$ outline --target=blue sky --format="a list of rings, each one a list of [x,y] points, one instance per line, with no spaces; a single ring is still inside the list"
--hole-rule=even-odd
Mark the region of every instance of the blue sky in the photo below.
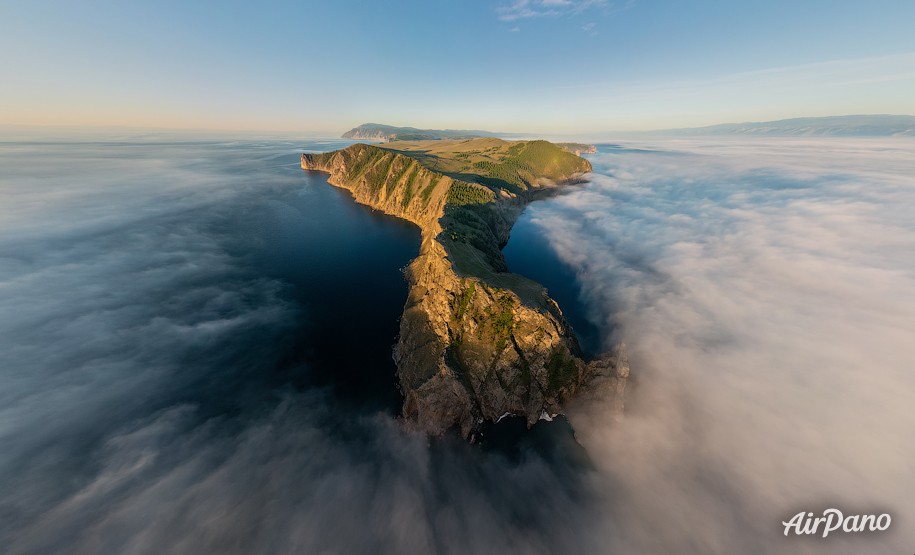
[[[864,113],[915,113],[915,1],[847,1],[623,0],[615,1],[560,0],[355,2],[347,0],[328,2],[42,1],[0,3],[0,124],[93,125],[335,133],[366,121],[406,125],[549,133],[664,128],[789,117]]]

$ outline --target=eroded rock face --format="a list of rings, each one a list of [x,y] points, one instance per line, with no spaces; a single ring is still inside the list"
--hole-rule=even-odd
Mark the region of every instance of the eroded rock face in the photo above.
[[[403,415],[410,425],[436,436],[457,425],[465,438],[484,420],[494,421],[506,413],[524,416],[530,426],[544,414],[561,413],[561,405],[593,380],[595,395],[604,395],[621,407],[625,382],[618,356],[610,355],[590,364],[583,362],[578,345],[559,308],[542,287],[520,276],[505,273],[500,251],[524,200],[495,200],[491,210],[480,211],[487,233],[474,246],[450,238],[445,210],[449,189],[458,181],[424,167],[411,156],[369,145],[357,145],[331,153],[301,156],[303,169],[330,172],[329,183],[350,190],[356,201],[418,224],[423,232],[420,253],[406,271],[409,290],[394,354],[400,386],[404,396]],[[459,269],[456,260],[472,260]],[[476,276],[466,270],[471,265]]]
[[[401,331],[395,354],[401,386],[405,394],[404,415],[428,433],[438,434],[457,423],[465,436],[482,420],[496,420],[505,413],[524,415],[531,425],[546,411],[551,414],[559,413],[561,401],[571,396],[586,377],[587,367],[578,356],[578,347],[569,327],[557,309],[549,310],[545,293],[540,307],[527,306],[513,291],[494,287],[477,278],[457,275],[446,257],[432,254],[419,257],[408,269],[410,289],[401,325]]]
[[[425,168],[416,159],[371,145],[357,144],[342,150],[323,154],[302,154],[302,168],[330,173],[329,182],[333,185],[349,190],[357,202],[415,223],[422,229],[424,238],[431,232],[438,233],[434,228],[443,211],[446,195],[454,180]]]

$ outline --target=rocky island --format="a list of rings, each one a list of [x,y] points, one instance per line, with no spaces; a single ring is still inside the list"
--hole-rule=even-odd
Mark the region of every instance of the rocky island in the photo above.
[[[301,155],[302,169],[329,172],[329,184],[349,190],[358,202],[419,225],[422,238],[419,255],[406,270],[409,291],[394,352],[400,386],[404,396],[403,415],[409,424],[436,436],[456,426],[466,438],[485,420],[496,421],[507,414],[524,417],[529,425],[562,412],[562,404],[582,391],[621,410],[629,364],[621,348],[587,363],[564,314],[539,283],[507,271],[501,249],[507,242],[513,224],[527,203],[577,181],[592,168],[588,161],[561,147],[545,141],[506,141],[492,137],[462,140],[393,141],[382,145],[355,144],[339,151]]]

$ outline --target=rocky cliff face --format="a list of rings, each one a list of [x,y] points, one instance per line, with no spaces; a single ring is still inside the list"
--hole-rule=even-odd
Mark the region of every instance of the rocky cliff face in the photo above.
[[[422,230],[421,250],[406,272],[409,290],[394,356],[404,397],[403,416],[414,426],[430,434],[440,434],[456,425],[467,438],[480,423],[509,414],[525,417],[530,426],[544,415],[561,413],[561,404],[592,382],[597,385],[594,391],[621,406],[628,366],[618,364],[620,357],[612,354],[589,364],[581,359],[579,347],[558,306],[537,283],[506,272],[500,249],[527,197],[498,198],[489,189],[427,169],[415,157],[378,147],[358,144],[337,152],[302,155],[302,169],[329,172],[329,183],[350,190],[356,201],[417,224]],[[483,198],[482,202],[467,207],[459,204],[466,198]],[[576,176],[551,176],[554,182]]]
[[[302,169],[323,171],[330,174],[329,182],[333,185],[349,190],[357,202],[417,224],[423,231],[424,237],[435,228],[442,212],[447,194],[454,180],[424,167],[415,159],[390,150],[363,144],[357,144],[343,150],[321,154],[302,154]]]

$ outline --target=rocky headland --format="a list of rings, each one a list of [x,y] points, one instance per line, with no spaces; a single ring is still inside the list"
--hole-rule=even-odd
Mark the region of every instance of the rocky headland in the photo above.
[[[335,152],[301,155],[302,169],[329,173],[328,183],[349,190],[357,202],[414,223],[422,229],[419,255],[406,270],[409,291],[394,352],[400,386],[404,395],[403,416],[413,426],[436,436],[456,426],[466,438],[485,420],[496,421],[506,414],[524,417],[530,426],[539,419],[562,412],[562,404],[581,392],[621,411],[628,369],[624,351],[620,348],[586,363],[575,337],[558,306],[539,283],[508,272],[500,249],[506,244],[512,225],[527,203],[577,181],[592,168],[588,161],[547,141],[505,141],[496,138],[394,142],[379,146],[356,144]]]

